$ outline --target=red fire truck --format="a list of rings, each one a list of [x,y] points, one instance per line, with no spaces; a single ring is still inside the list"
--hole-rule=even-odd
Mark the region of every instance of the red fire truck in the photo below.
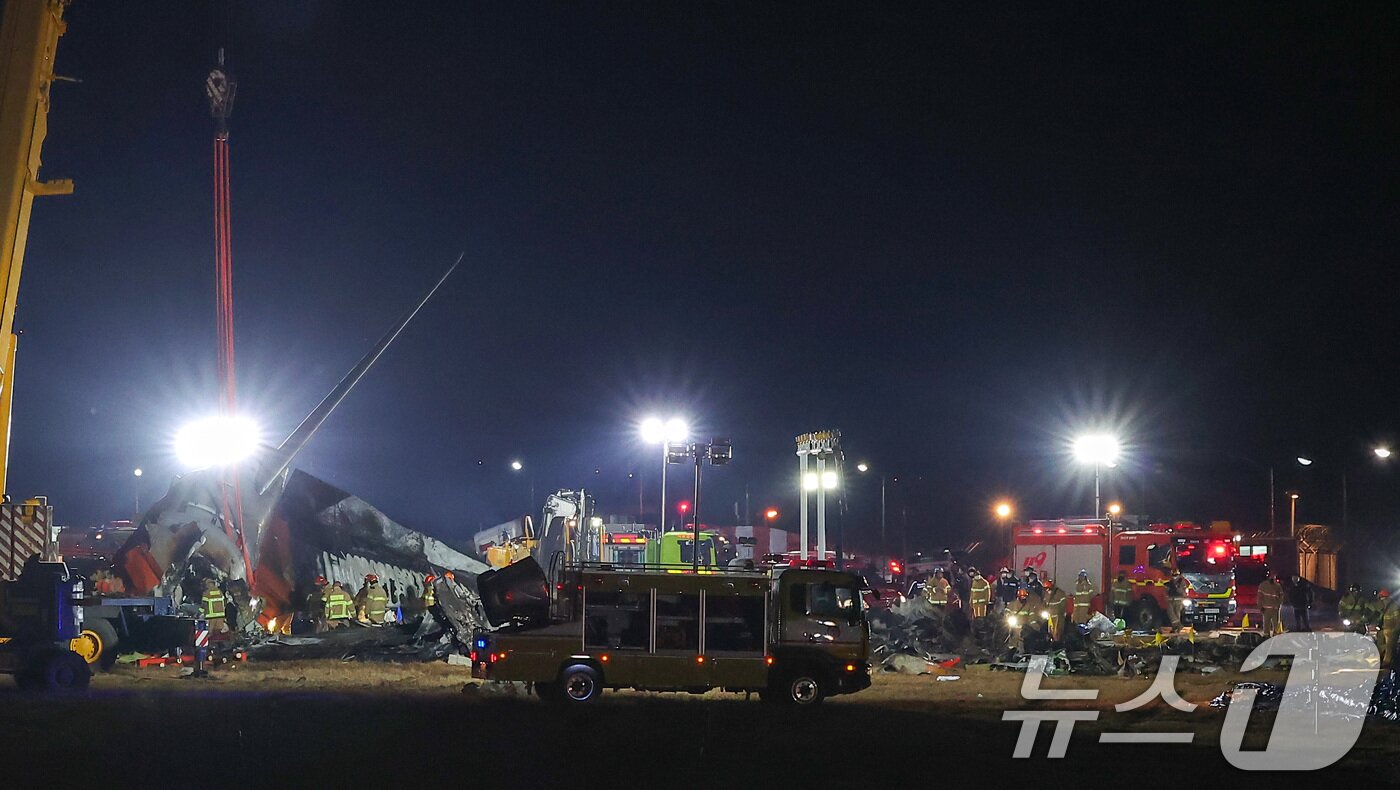
[[[1166,585],[1174,570],[1180,570],[1189,585],[1183,622],[1204,629],[1226,624],[1236,612],[1233,565],[1237,550],[1231,535],[1210,532],[1193,523],[1152,524],[1142,527],[1114,524],[1111,529],[1101,520],[1048,520],[1028,522],[1015,528],[1015,571],[1033,567],[1039,574],[1052,576],[1063,590],[1071,594],[1080,570],[1086,570],[1097,594],[1092,609],[1107,612],[1108,590],[1121,570],[1133,586],[1132,602],[1124,617],[1131,627],[1149,629],[1168,624]]]

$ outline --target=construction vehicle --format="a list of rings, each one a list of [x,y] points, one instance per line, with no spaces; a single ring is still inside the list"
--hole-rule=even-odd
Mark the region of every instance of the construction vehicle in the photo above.
[[[624,566],[636,566],[656,563],[660,561],[661,542],[657,538],[655,531],[638,524],[624,524],[618,525],[608,524],[605,529],[602,562],[613,565]]]
[[[1080,571],[1086,571],[1096,593],[1091,606],[1093,611],[1106,611],[1107,589],[1122,571],[1133,587],[1132,603],[1124,616],[1128,626],[1139,629],[1153,629],[1168,624],[1166,586],[1174,571],[1180,570],[1188,585],[1183,624],[1205,629],[1226,624],[1236,612],[1233,565],[1236,550],[1232,535],[1215,533],[1189,522],[1148,524],[1140,527],[1094,519],[1035,520],[1014,528],[1014,570],[1029,568],[1052,577],[1070,595]]]
[[[471,639],[470,660],[475,678],[528,682],[544,700],[572,705],[597,701],[604,688],[703,693],[712,689],[759,694],[760,699],[813,707],[829,696],[856,692],[870,685],[869,632],[861,597],[862,581],[854,574],[817,567],[767,566],[751,570],[717,569],[694,573],[690,565],[653,564],[627,567],[588,562],[566,564],[558,581],[552,585],[533,558],[479,576],[478,586],[488,621],[498,629],[477,631]]]
[[[494,568],[503,567],[531,555],[539,542],[534,535],[533,522],[530,515],[527,514],[479,532],[473,538],[473,548],[477,556]]]

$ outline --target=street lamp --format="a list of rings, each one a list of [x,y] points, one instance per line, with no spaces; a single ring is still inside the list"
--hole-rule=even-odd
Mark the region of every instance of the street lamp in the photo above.
[[[666,420],[653,416],[643,420],[639,427],[642,440],[648,444],[661,444],[662,454],[661,493],[658,532],[666,532],[666,519],[667,467],[670,445],[685,442],[689,437],[689,428],[686,422],[678,417],[672,417]]]
[[[666,463],[682,463],[688,458],[694,458],[694,485],[691,512],[693,523],[691,538],[692,571],[698,574],[700,553],[702,549],[700,530],[701,467],[706,462],[715,466],[727,465],[733,458],[732,442],[726,439],[714,438],[707,444],[692,443],[684,446],[672,446],[666,457]]]
[[[1112,519],[1121,514],[1122,508],[1119,503],[1111,503],[1108,507],[1108,513]]]
[[[1286,493],[1290,500],[1290,538],[1296,538],[1296,512],[1297,500],[1301,497],[1298,491],[1290,491]]]
[[[139,480],[144,474],[143,469],[138,467],[133,470],[133,475],[137,480],[134,486],[135,490],[135,512],[139,518],[141,513],[140,496]]]
[[[1378,446],[1373,449],[1374,455],[1378,458],[1383,460],[1391,458],[1392,452],[1387,446]]]
[[[1314,461],[1309,457],[1303,456],[1299,456],[1295,459],[1299,465],[1306,467],[1313,465]]]
[[[772,522],[776,520],[779,516],[779,511],[775,508],[768,508],[764,514],[767,521]]]
[[[1120,451],[1120,441],[1110,434],[1096,434],[1082,436],[1075,440],[1072,448],[1075,459],[1081,463],[1093,463],[1095,478],[1095,493],[1094,514],[1099,513],[1101,507],[1100,484],[1101,466],[1115,467]]]
[[[510,463],[511,468],[516,471],[521,471],[523,468],[523,464],[519,460],[515,460]]]
[[[881,535],[880,548],[881,552],[887,552],[886,537],[886,479],[884,475],[880,475],[880,523]],[[864,474],[869,472],[871,467],[867,462],[861,462],[856,465],[858,472]]]
[[[1006,529],[1008,521],[1014,513],[1014,507],[1009,501],[1001,501],[995,505],[993,511],[999,522],[1003,530],[1007,535],[1007,546],[1008,552],[1007,561],[1008,565],[1014,564],[1014,537],[1009,530]]]

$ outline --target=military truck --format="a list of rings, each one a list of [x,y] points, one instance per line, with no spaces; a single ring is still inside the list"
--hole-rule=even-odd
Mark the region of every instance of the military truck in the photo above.
[[[472,637],[470,657],[474,678],[527,682],[542,699],[570,706],[594,703],[605,688],[702,693],[712,689],[757,694],[761,699],[800,706],[816,706],[829,696],[856,692],[870,686],[869,631],[862,602],[860,577],[811,561],[750,570],[709,568],[695,573],[689,564],[625,566],[584,563],[567,565],[553,585],[532,558],[478,576],[478,587],[491,629],[480,629]]]

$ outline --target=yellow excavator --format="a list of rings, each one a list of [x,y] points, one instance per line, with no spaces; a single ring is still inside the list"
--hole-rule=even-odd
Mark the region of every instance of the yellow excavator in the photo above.
[[[42,497],[11,505],[7,485],[17,338],[13,322],[34,197],[72,194],[73,182],[67,179],[40,181],[41,151],[47,134],[50,97],[58,41],[67,28],[63,16],[68,0],[6,0],[0,20],[0,494],[6,494],[0,506],[0,525],[22,538],[0,549],[0,578],[12,583],[28,560],[37,555],[36,571],[51,576],[58,573],[57,553],[50,506]],[[24,671],[22,659],[13,670],[22,681],[86,683],[63,664],[67,658],[46,645],[56,677],[38,677],[40,670]],[[84,629],[67,644],[69,650],[91,664],[103,653],[103,638],[98,632]],[[20,586],[0,585],[0,595],[18,600],[25,586],[33,586],[35,579]],[[59,623],[58,634],[78,630],[76,623]],[[66,618],[74,607],[64,606],[60,615]],[[3,663],[16,663],[16,656],[9,656]]]

